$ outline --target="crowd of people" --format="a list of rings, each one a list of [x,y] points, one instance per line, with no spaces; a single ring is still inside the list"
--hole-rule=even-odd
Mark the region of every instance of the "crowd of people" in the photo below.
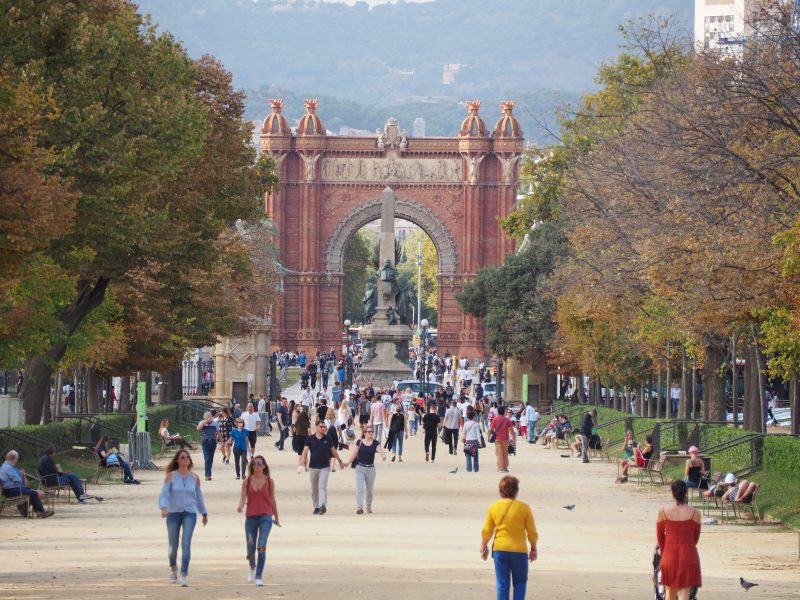
[[[443,443],[452,457],[463,453],[466,473],[479,473],[481,451],[493,443],[497,471],[502,474],[499,485],[500,500],[489,506],[481,536],[480,553],[485,561],[491,552],[495,567],[498,598],[524,598],[530,561],[536,560],[538,534],[530,506],[517,499],[520,481],[509,472],[509,455],[514,453],[518,440],[551,448],[571,436],[573,453],[587,463],[589,450],[602,447],[597,428],[597,410],[585,412],[575,433],[567,415],[556,415],[541,427],[540,414],[532,402],[514,410],[482,392],[483,372],[470,377],[459,371],[459,363],[430,354],[415,359],[415,367],[450,376],[434,394],[416,393],[410,388],[378,388],[369,382],[362,388],[334,376],[332,393],[327,393],[329,380],[309,365],[319,364],[320,354],[304,365],[309,378],[301,377],[302,393],[299,402],[282,396],[272,405],[266,397],[251,397],[243,409],[236,403],[206,413],[198,425],[206,482],[212,479],[215,454],[219,450],[223,464],[234,463],[235,480],[242,480],[237,511],[245,513],[244,528],[249,581],[263,586],[267,544],[272,526],[280,526],[275,482],[264,454],[256,454],[259,432],[268,435],[277,427],[276,450],[284,452],[287,439],[297,457],[297,473],[308,473],[313,515],[327,515],[330,473],[352,466],[356,485],[355,514],[373,514],[378,461],[402,463],[407,439],[422,433],[425,462],[436,463],[438,441]],[[163,420],[158,431],[165,446],[178,449],[168,465],[158,504],[167,526],[170,581],[187,587],[192,537],[197,521],[209,522],[199,477],[194,471],[191,441],[169,431],[169,420]],[[663,580],[673,598],[683,598],[685,590],[700,585],[699,562],[695,548],[700,529],[698,513],[687,505],[686,490],[698,486],[707,473],[695,447],[691,447],[686,464],[684,480],[671,486],[675,505],[659,510],[657,535]],[[43,507],[44,492],[29,487],[25,471],[15,466],[19,455],[11,450],[0,468],[0,479],[5,497],[27,496],[36,515],[43,519],[54,514]],[[54,460],[55,449],[49,448],[39,460],[39,472],[49,485],[68,486],[81,504],[90,499],[76,474],[62,471]],[[641,467],[653,454],[651,437],[641,447],[630,430],[623,441],[620,482],[626,480],[631,466]],[[729,476],[703,494],[731,501],[745,500],[755,484]],[[119,466],[125,483],[138,483],[130,466],[103,437],[95,449],[100,466]],[[675,570],[686,553],[691,568]],[[335,373],[337,362],[324,357],[320,364],[333,367]]]

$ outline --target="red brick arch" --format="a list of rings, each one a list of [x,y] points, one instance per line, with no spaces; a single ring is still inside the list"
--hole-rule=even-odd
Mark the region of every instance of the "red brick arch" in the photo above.
[[[515,201],[518,184],[517,164],[522,148],[522,137],[508,138],[471,127],[455,138],[410,138],[391,120],[375,137],[340,137],[320,133],[315,102],[307,103],[308,113],[294,133],[276,125],[283,103],[273,102],[273,113],[266,118],[261,137],[261,150],[272,154],[278,162],[281,190],[267,197],[265,209],[275,222],[280,258],[286,270],[283,305],[273,313],[272,347],[313,351],[340,346],[342,326],[342,255],[347,241],[361,226],[380,217],[380,196],[389,185],[396,195],[396,216],[418,224],[432,238],[439,254],[439,347],[463,356],[485,355],[485,328],[480,321],[461,312],[455,297],[481,266],[499,265],[515,246],[505,234],[498,221],[507,215]],[[304,133],[309,114],[314,116],[314,133]],[[472,104],[470,118],[478,114]]]

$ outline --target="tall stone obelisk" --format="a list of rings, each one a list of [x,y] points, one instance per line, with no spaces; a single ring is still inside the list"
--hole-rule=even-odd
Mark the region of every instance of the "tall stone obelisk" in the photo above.
[[[389,387],[394,380],[407,379],[411,372],[408,362],[409,354],[409,344],[413,334],[409,326],[398,321],[396,314],[397,283],[396,279],[394,221],[395,197],[392,189],[388,187],[382,192],[379,267],[378,271],[376,312],[370,324],[362,327],[361,336],[364,343],[365,354],[359,378],[359,384],[363,387],[370,380],[375,387]]]

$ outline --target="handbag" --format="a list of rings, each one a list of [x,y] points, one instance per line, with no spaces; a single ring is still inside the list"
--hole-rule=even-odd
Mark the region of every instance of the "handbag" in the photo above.
[[[111,453],[113,454],[109,454],[106,458],[106,465],[109,466],[115,465],[119,465],[119,458],[116,453]]]
[[[479,448],[484,449],[482,448],[486,448],[486,442],[484,436],[482,432],[479,432]]]

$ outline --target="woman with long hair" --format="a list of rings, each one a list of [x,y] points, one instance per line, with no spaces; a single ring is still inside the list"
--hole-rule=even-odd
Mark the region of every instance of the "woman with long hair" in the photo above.
[[[169,419],[163,419],[160,424],[159,429],[159,434],[166,447],[174,446],[178,446],[182,449],[187,448],[194,449],[191,444],[185,440],[183,438],[180,434],[170,434],[168,427],[169,427]]]
[[[374,429],[373,425],[367,425],[363,439],[357,441],[346,464],[356,463],[355,473],[357,488],[357,514],[363,514],[365,490],[366,487],[366,509],[368,513],[372,513],[373,492],[375,479],[375,454],[380,453],[382,460],[386,461],[386,454],[380,443],[374,439]]]
[[[466,420],[463,425],[462,432],[463,451],[466,456],[466,468],[467,472],[479,472],[479,459],[478,457],[480,446],[481,425],[478,419],[478,414],[472,406],[468,406],[466,414]]]
[[[168,538],[168,556],[171,573],[170,580],[173,584],[179,580],[182,587],[188,586],[188,570],[190,559],[192,535],[196,524],[198,511],[202,516],[202,522],[205,527],[208,521],[207,511],[201,489],[200,478],[192,472],[193,462],[188,451],[181,448],[167,466],[165,480],[158,501],[162,518],[166,519]],[[177,557],[179,538],[181,549],[181,558],[180,579],[178,578]]]
[[[231,433],[235,426],[235,421],[228,407],[223,407],[218,418],[218,422],[220,437],[220,449],[222,456],[222,464],[230,463],[231,452],[232,448]]]
[[[699,539],[701,527],[701,516],[699,511],[688,505],[688,488],[684,481],[676,480],[671,483],[671,491],[675,504],[663,507],[659,510],[657,520],[657,538],[661,559],[661,580],[666,589],[666,600],[688,600],[692,595],[692,587],[701,587],[702,583],[699,556],[696,545]]]
[[[123,482],[126,484],[140,484],[139,480],[135,479],[130,465],[117,453],[117,449],[108,447],[109,438],[103,435],[98,442],[95,449],[96,454],[100,466],[104,468],[108,468],[118,464],[121,468],[123,472]]]
[[[402,463],[404,440],[408,438],[409,432],[407,419],[403,411],[402,401],[398,401],[392,414],[389,429],[389,434],[391,442],[391,448],[393,455],[391,459],[393,463],[397,459]]]
[[[298,405],[298,412],[296,420],[293,426],[292,449],[298,454],[298,462],[297,473],[300,474],[304,468],[302,457],[303,451],[305,447],[305,443],[311,428],[310,418],[308,412],[308,407],[302,407]]]
[[[494,533],[494,541],[492,545],[492,555],[495,565],[497,600],[508,600],[513,580],[513,599],[523,599],[526,594],[529,562],[537,559],[538,555],[537,548],[538,534],[532,512],[528,504],[517,500],[519,489],[519,479],[508,475],[501,478],[499,484],[500,499],[489,507],[482,533],[480,552],[483,560],[487,560],[489,553],[488,543]]]
[[[280,525],[277,503],[275,496],[274,480],[270,476],[270,471],[265,459],[261,454],[251,459],[248,468],[247,476],[243,482],[239,504],[237,510],[241,513],[246,505],[245,531],[249,568],[248,581],[253,582],[258,586],[263,586],[263,574],[265,563],[266,548],[267,540],[273,524]]]

